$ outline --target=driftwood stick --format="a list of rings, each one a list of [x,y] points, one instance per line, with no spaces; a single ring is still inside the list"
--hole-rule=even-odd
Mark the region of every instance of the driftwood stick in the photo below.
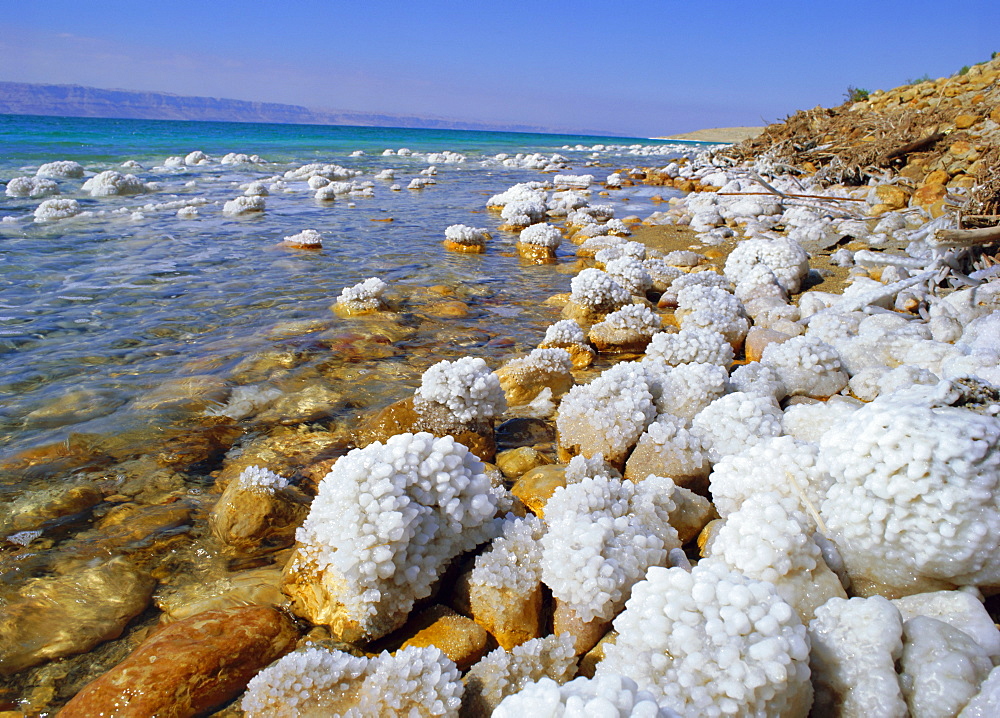
[[[945,137],[947,133],[942,132],[938,132],[902,146],[890,152],[885,155],[883,161],[886,161],[912,153],[920,150],[931,145]]]
[[[807,194],[785,193],[781,196],[795,198],[802,198],[823,200],[830,201],[844,201],[865,202],[865,199],[838,197],[833,197]],[[717,194],[723,196],[765,195],[771,195],[774,193],[768,192],[718,192]]]
[[[930,246],[941,247],[968,247],[1000,242],[1000,226],[986,228],[962,230],[950,229],[940,229],[934,232],[929,242]]]

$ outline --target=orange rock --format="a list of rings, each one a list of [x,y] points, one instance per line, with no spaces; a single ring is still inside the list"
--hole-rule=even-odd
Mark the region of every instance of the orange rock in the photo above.
[[[989,118],[995,122],[1000,123],[1000,105],[999,105],[993,109],[989,116]]]
[[[956,128],[961,130],[970,128],[980,120],[979,116],[968,114],[963,114],[955,117],[955,124]]]
[[[786,333],[765,328],[755,327],[748,332],[745,342],[744,348],[747,361],[760,361],[763,351],[769,344],[776,343],[782,343],[792,337]]]
[[[447,318],[458,318],[467,316],[469,313],[468,305],[458,300],[452,300],[439,302],[431,305],[426,310],[428,315],[436,317]]]
[[[540,582],[523,595],[514,594],[509,588],[480,585],[471,586],[469,598],[470,612],[474,620],[494,637],[499,645],[508,651],[529,640],[543,636],[545,623],[542,586]]]
[[[572,608],[556,598],[553,616],[553,633],[557,635],[564,634],[570,634],[573,638],[576,655],[583,655],[592,649],[608,631],[611,626],[611,621],[596,618],[588,622],[583,621]]]
[[[511,490],[513,495],[520,500],[536,515],[542,516],[545,504],[557,488],[565,485],[564,466],[549,465],[537,467],[529,471],[516,481]]]
[[[460,670],[466,670],[481,658],[486,651],[488,643],[488,634],[485,629],[472,620],[444,609],[432,622],[403,643],[401,648],[435,646],[450,659],[455,662]]]
[[[954,155],[959,156],[967,154],[972,151],[972,146],[968,141],[960,140],[951,145],[949,148],[949,152]]]
[[[90,718],[94,716],[113,716],[117,718],[176,717],[200,714],[219,706],[240,694],[254,675],[271,662],[292,650],[300,633],[285,615],[270,607],[252,606],[204,613],[167,626],[145,641],[123,662],[82,689],[59,713],[64,718]]]
[[[924,178],[923,185],[934,184],[947,185],[951,178],[950,175],[945,170],[936,170],[930,173]]]
[[[947,194],[947,189],[943,184],[937,183],[930,183],[924,185],[915,192],[912,199],[914,204],[925,207],[929,206],[943,199]]]
[[[881,185],[876,188],[876,194],[881,204],[886,206],[889,210],[896,210],[905,208],[909,200],[909,193],[901,187],[894,185]]]
[[[464,244],[447,239],[442,242],[444,246],[447,250],[463,253],[485,253],[485,245],[473,244]]]

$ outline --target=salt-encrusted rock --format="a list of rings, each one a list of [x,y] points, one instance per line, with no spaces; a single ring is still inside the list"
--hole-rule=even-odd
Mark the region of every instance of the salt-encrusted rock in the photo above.
[[[812,703],[812,688],[809,678],[809,646],[806,630],[791,607],[779,597],[771,585],[736,573],[717,560],[703,559],[694,569],[653,567],[634,589],[624,612],[613,622],[618,640],[605,648],[606,657],[598,666],[596,677],[613,674],[631,676],[640,688],[652,692],[659,703],[684,715],[714,716],[729,715],[806,716]]]
[[[78,215],[81,211],[76,200],[70,199],[50,199],[42,202],[34,211],[34,221],[39,223],[55,221],[63,219],[67,219]]]
[[[570,319],[577,319],[587,324],[591,324],[601,320],[608,314],[631,302],[631,295],[624,289],[607,273],[597,269],[591,268],[582,271],[571,280],[571,294],[569,303],[564,307],[563,315]]]
[[[17,198],[39,198],[59,194],[59,188],[57,183],[49,179],[29,177],[17,177],[8,181],[5,190],[6,197]]]
[[[893,605],[899,610],[904,622],[919,615],[938,619],[964,632],[976,641],[992,659],[1000,655],[1000,633],[982,602],[973,595],[964,591],[938,591],[912,595],[892,600]]]
[[[262,213],[265,209],[266,205],[265,198],[258,196],[247,196],[243,195],[235,198],[226,202],[223,206],[223,213],[232,216],[241,216]]]
[[[982,647],[964,632],[936,619],[924,616],[918,616],[903,622],[904,643],[901,660],[900,684],[912,718],[926,718],[955,715],[979,692],[979,687],[992,670],[992,664]]]
[[[651,258],[643,260],[643,266],[652,281],[651,290],[658,292],[665,293],[673,283],[680,277],[685,275],[681,270],[669,265],[662,259]]]
[[[150,191],[150,187],[133,174],[125,174],[112,170],[107,170],[90,178],[83,183],[82,190],[89,193],[94,197],[118,196],[142,194]]]
[[[579,256],[587,256],[589,248],[596,248],[603,244],[603,248],[599,249],[593,256],[598,264],[605,265],[615,260],[625,257],[629,257],[645,262],[647,255],[647,249],[645,245],[639,242],[623,240],[619,237],[612,237],[603,235],[584,242],[578,251]],[[575,240],[580,235],[586,233],[589,227],[586,227],[573,236]],[[591,225],[603,229],[606,225]]]
[[[730,391],[729,377],[724,367],[710,363],[690,362],[671,367],[648,361],[643,363],[658,412],[668,414],[688,420],[692,418],[714,401]]]
[[[791,294],[798,291],[809,270],[807,254],[800,244],[793,239],[781,237],[773,239],[754,238],[740,242],[727,259],[725,266],[725,275],[738,285],[747,277],[755,264],[765,264],[778,279],[782,287]]]
[[[887,718],[906,718],[908,713],[894,665],[902,657],[902,621],[898,611],[882,596],[867,598],[833,598],[816,610],[816,617],[808,624],[811,644],[810,664],[815,695],[813,710],[817,715],[834,715],[846,718],[867,718],[872,715]]]
[[[562,234],[558,228],[543,222],[526,227],[520,232],[517,247],[521,256],[530,259],[553,259],[556,255],[556,251],[562,242]]]
[[[270,607],[251,606],[205,613],[168,625],[143,642],[126,660],[81,690],[59,713],[70,718],[87,718],[100,715],[141,716],[166,715],[196,715],[206,713],[239,695],[256,672],[293,648],[299,634],[293,623],[282,613]]]
[[[386,307],[382,297],[388,286],[384,281],[376,277],[371,277],[356,285],[344,288],[339,296],[335,305],[335,309],[350,316],[369,313],[380,310]]]
[[[774,492],[753,492],[736,511],[730,514],[706,547],[707,553],[747,576],[774,584],[778,594],[792,606],[806,625],[811,620],[817,607],[834,597],[847,598],[838,576],[827,566],[819,547],[813,539],[816,524],[801,511],[799,499]]]
[[[607,370],[589,384],[573,387],[563,398],[556,424],[561,449],[590,458],[600,453],[612,464],[620,466],[648,424],[655,418],[656,412],[644,371],[639,363],[621,363]]]
[[[893,597],[965,584],[991,586],[1000,584],[1000,565],[995,558],[1000,547],[1000,507],[997,503],[997,486],[1000,480],[1000,420],[948,405],[961,395],[945,382],[937,387],[921,387],[878,398],[828,428],[821,439],[821,459],[834,481],[819,509],[833,539],[843,554],[856,591],[870,594],[876,592]]]
[[[414,394],[414,410],[420,415],[422,422],[430,431],[447,433],[455,428],[476,426],[484,422],[488,424],[492,434],[492,419],[506,409],[506,400],[499,376],[490,370],[483,359],[476,357],[464,357],[453,362],[442,361],[430,367],[422,376],[421,385]],[[546,356],[557,364],[559,359]]]
[[[847,385],[849,378],[841,367],[840,356],[833,347],[818,339],[803,335],[784,342],[770,344],[764,349],[761,359],[761,363],[775,370],[789,395],[803,395],[822,399],[837,393]]]
[[[579,677],[561,686],[547,677],[528,684],[517,693],[505,698],[492,714],[497,718],[520,718],[527,715],[543,718],[561,718],[565,716],[601,716],[609,718],[647,717],[652,718],[681,718],[679,713],[658,705],[652,693],[639,689],[637,683],[626,676],[610,675],[592,678]]]
[[[82,178],[84,175],[84,167],[75,161],[62,160],[46,163],[41,165],[36,172],[36,177],[57,178]]]
[[[791,336],[783,332],[755,326],[749,330],[746,336],[744,346],[745,356],[748,362],[760,362],[763,352],[770,344],[777,344],[789,340]]]
[[[497,642],[507,650],[543,635],[542,576],[542,549],[540,542],[546,527],[538,517],[515,518],[511,516],[504,521],[500,536],[493,541],[489,550],[477,557],[470,579],[470,611],[473,618],[496,638]]]
[[[510,231],[519,231],[535,223],[543,222],[546,217],[547,208],[544,200],[525,199],[508,202],[501,210],[501,217],[504,221],[500,228]]]
[[[561,396],[574,384],[571,372],[572,362],[569,352],[561,348],[534,349],[528,356],[512,360],[498,369],[496,375],[504,392],[508,406],[518,406],[530,403],[546,388],[550,390],[553,397]]]
[[[782,433],[782,413],[775,400],[771,397],[741,392],[735,392],[715,400],[692,419],[692,429],[701,435],[710,461],[716,463],[725,456],[741,452],[753,444]]]
[[[431,607],[415,617],[414,621],[420,628],[402,643],[402,648],[421,648],[433,646],[440,650],[449,660],[453,661],[460,671],[465,671],[482,658],[486,652],[489,639],[488,632],[474,621],[438,604]],[[401,632],[407,631],[405,626]]]
[[[536,638],[507,650],[499,648],[490,653],[467,672],[460,716],[464,718],[476,718],[487,715],[491,715],[504,698],[516,694],[531,682],[546,679],[562,684],[571,679],[575,672],[577,660],[570,636],[551,635],[544,638]]]
[[[309,510],[308,498],[288,486],[288,481],[279,475],[258,466],[251,466],[244,470],[236,481],[231,481],[209,516],[209,525],[214,535],[226,546],[234,552],[243,554],[268,551],[286,547],[293,543],[295,531],[305,518]]]
[[[534,448],[529,446],[523,446],[497,453],[496,464],[506,479],[514,480],[520,477],[535,467],[550,464],[549,460],[544,455]]]
[[[678,303],[678,295],[681,290],[693,286],[699,286],[712,287],[732,291],[732,282],[728,278],[713,271],[699,271],[685,274],[673,280],[668,288],[660,298],[660,307],[676,307]],[[672,266],[677,266],[669,258],[675,253],[669,253],[663,261]]]
[[[155,581],[124,558],[115,559],[50,578],[34,577],[15,593],[5,597],[4,609],[0,616],[0,675],[12,674],[47,661],[88,651],[100,643],[118,637],[130,620],[143,611],[148,604]]]
[[[643,305],[628,305],[608,315],[603,321],[592,326],[589,332],[589,338],[598,351],[604,353],[626,352],[637,353],[643,352],[654,334],[662,331],[662,321],[652,310]]]
[[[995,667],[980,686],[979,693],[970,700],[958,715],[958,718],[990,718],[1000,713],[1000,667]]]
[[[625,255],[607,262],[604,269],[612,279],[631,295],[644,296],[648,290],[652,288],[652,279],[646,271],[641,259]]]
[[[439,573],[452,558],[491,537],[494,527],[491,521],[498,501],[480,462],[467,449],[450,437],[436,438],[427,433],[394,435],[384,445],[378,442],[343,456],[323,481],[304,525],[296,532],[299,545],[286,567],[285,590],[293,600],[293,609],[315,623],[329,626],[333,633],[346,641],[379,637],[403,625],[414,601],[427,596]]]
[[[729,292],[717,287],[696,284],[682,287],[677,293],[677,308],[675,315],[680,321],[681,330],[696,328],[713,330],[722,333],[730,344],[737,348],[741,346],[748,330],[749,326],[742,303]]]
[[[754,393],[773,397],[778,402],[786,397],[786,392],[782,383],[776,372],[771,368],[757,362],[752,361],[735,368],[729,378],[729,383],[731,391],[740,391],[748,393]]]
[[[582,328],[573,319],[565,319],[557,322],[547,328],[543,341],[539,344],[539,348],[562,348],[570,353],[572,363],[574,368],[579,369],[588,367],[592,363],[596,353],[588,344]]]
[[[393,655],[384,652],[372,658],[357,657],[340,651],[316,647],[309,647],[290,654],[261,672],[251,680],[240,706],[248,718],[296,718],[300,716],[385,716],[394,718],[415,715],[454,717],[458,715],[463,690],[458,669],[441,651],[434,647],[402,649]]]
[[[284,246],[307,249],[318,249],[322,248],[322,237],[319,232],[311,229],[307,229],[295,234],[284,237],[283,242]]]
[[[453,251],[469,253],[481,253],[485,251],[485,243],[491,237],[485,228],[476,228],[461,224],[457,224],[446,227],[444,244],[445,248]]]
[[[625,477],[637,481],[651,474],[671,477],[677,485],[697,491],[705,491],[710,470],[710,464],[700,435],[690,431],[686,421],[668,414],[662,414],[649,425],[639,439],[625,466]]]
[[[686,329],[676,333],[661,332],[654,335],[646,349],[646,356],[642,359],[643,364],[656,363],[674,366],[686,363],[712,363],[728,368],[732,363],[734,355],[732,347],[722,334],[716,331],[705,329]]]

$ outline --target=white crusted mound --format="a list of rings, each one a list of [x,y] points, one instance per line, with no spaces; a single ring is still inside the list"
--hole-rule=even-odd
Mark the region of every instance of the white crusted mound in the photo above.
[[[545,505],[546,534],[542,537],[542,578],[556,599],[571,608],[579,619],[587,623],[595,619],[611,620],[621,609],[631,592],[632,586],[643,578],[649,566],[664,565],[669,551],[680,546],[676,531],[669,523],[669,514],[675,507],[671,497],[675,484],[669,479],[652,476],[638,484],[622,479],[597,476],[557,489]]]
[[[590,250],[600,247],[594,255],[596,261],[604,264],[624,256],[629,256],[642,261],[646,260],[646,246],[638,242],[624,241],[617,237],[599,237],[586,240],[580,247],[579,254],[584,255]]]
[[[578,323],[570,319],[566,319],[557,322],[547,328],[542,344],[549,345],[582,345],[586,343],[586,338],[582,329]]]
[[[446,408],[455,421],[462,424],[491,419],[504,411],[506,407],[505,396],[498,377],[481,358],[465,357],[453,362],[441,361],[426,370],[422,376],[421,386],[416,390],[414,406],[420,413],[423,403],[435,404]]]
[[[88,192],[94,197],[143,194],[150,191],[150,187],[134,175],[121,173],[113,170],[107,170],[87,179],[82,186],[82,190]]]
[[[501,217],[510,227],[526,227],[535,223],[542,222],[546,216],[547,208],[544,200],[517,200],[505,204],[501,211]]]
[[[624,254],[621,258],[610,260],[605,266],[605,270],[609,276],[631,295],[643,296],[652,286],[652,279],[646,271],[642,261],[635,257]]]
[[[519,692],[504,699],[492,714],[494,718],[581,718],[680,718],[679,714],[669,709],[658,706],[653,695],[647,691],[640,690],[635,682],[629,678],[615,675],[604,675],[593,679],[579,677],[561,686],[550,678],[544,678],[524,686]]]
[[[37,198],[59,194],[59,188],[56,182],[49,179],[29,177],[16,177],[7,182],[5,191],[6,197],[17,198]]]
[[[686,329],[674,334],[663,332],[654,335],[646,351],[646,356],[642,359],[643,364],[658,363],[673,366],[691,362],[716,364],[728,368],[735,357],[732,347],[722,334],[716,331],[695,328],[697,329]]]
[[[232,216],[238,216],[263,212],[265,209],[265,201],[264,197],[258,196],[247,196],[243,195],[235,198],[226,202],[223,207],[223,213]]]
[[[287,479],[268,469],[257,465],[251,465],[244,469],[240,474],[237,480],[242,488],[250,490],[258,490],[266,492],[272,492],[286,487],[290,484]]]
[[[690,573],[682,568],[650,568],[644,581],[637,583],[623,613],[613,622],[619,636],[615,644],[606,646],[604,659],[597,667],[597,677],[616,674],[632,677],[640,687],[653,693],[659,703],[687,716],[807,716],[813,698],[809,676],[809,646],[806,630],[791,607],[777,595],[772,585],[745,577],[713,559],[703,559]]]
[[[556,423],[560,444],[565,448],[578,447],[580,454],[590,458],[600,453],[611,462],[622,459],[657,414],[643,369],[638,363],[620,363],[605,371],[590,384],[574,386],[562,400]]]
[[[488,231],[484,228],[476,228],[462,224],[455,224],[447,227],[445,231],[445,238],[457,244],[472,246],[484,246],[489,236]]]
[[[588,268],[576,275],[571,281],[571,301],[583,306],[597,310],[613,311],[631,302],[630,293],[620,285],[606,272],[593,268]]]
[[[903,594],[935,589],[951,584],[1000,585],[1000,504],[1000,420],[950,405],[960,396],[947,382],[935,387],[921,387],[878,398],[828,428],[821,440],[821,460],[835,480],[819,510],[844,557],[853,581],[864,578],[877,590]]]
[[[764,264],[773,272],[785,290],[791,293],[798,291],[809,270],[807,254],[800,244],[793,239],[783,237],[772,239],[753,238],[740,242],[727,259],[725,266],[725,275],[738,285],[748,277],[752,267],[757,264]]]
[[[402,624],[416,599],[425,598],[448,561],[493,536],[497,500],[481,462],[465,447],[449,436],[437,438],[428,433],[394,435],[384,444],[377,442],[342,457],[321,482],[307,518],[295,535],[300,545],[286,568],[286,592],[293,597],[297,609],[316,623],[330,625],[336,630],[350,622],[356,630],[344,630],[345,640],[355,640],[347,636],[379,637]],[[318,600],[318,594],[328,594],[325,600]]]
[[[342,716],[346,718],[365,718],[371,716],[407,718],[411,716],[458,716],[463,689],[460,674],[454,663],[435,646],[403,648],[394,655],[385,652],[373,658],[355,657],[341,651],[312,647],[290,653],[266,668],[250,680],[240,706],[249,718],[298,718],[302,716]]]
[[[62,219],[66,219],[80,214],[80,209],[76,200],[68,199],[51,199],[43,201],[34,212],[34,222],[45,222],[56,221]]]
[[[774,342],[766,346],[761,357],[761,363],[772,368],[778,375],[788,395],[802,395],[817,398],[826,398],[842,390],[848,384],[848,377],[841,367],[840,357],[836,349],[819,339],[806,335],[801,335],[780,343]]]
[[[551,680],[560,684],[566,682],[575,674],[577,661],[571,636],[566,635],[550,635],[544,638],[532,639],[507,651],[502,648],[495,649],[472,667],[466,675],[466,691],[463,701],[463,710],[475,715],[493,715],[496,708],[506,696],[514,695],[527,684],[544,679]]]
[[[565,189],[588,189],[594,180],[593,175],[570,175],[556,174],[553,178],[553,184],[556,188]]]
[[[728,292],[732,289],[732,284],[729,279],[712,271],[699,271],[683,274],[672,281],[670,285],[661,298],[661,306],[676,306],[678,302],[678,295],[681,290],[694,286],[711,287],[722,289]],[[679,252],[670,252],[663,260],[669,267],[686,266],[691,262],[697,263],[702,256],[691,252],[684,252],[683,255],[693,255],[693,258],[685,262],[679,258],[671,261],[671,256]]]
[[[545,531],[545,524],[536,516],[530,514],[522,519],[510,515],[504,520],[498,537],[493,540],[489,549],[475,559],[470,581],[473,592],[479,586],[506,589],[516,596],[524,596],[536,587],[541,580],[542,551],[540,541]]]
[[[728,374],[723,366],[709,363],[684,363],[674,367],[648,362],[643,364],[647,374],[658,412],[671,414],[684,419],[691,419],[713,401],[724,395],[729,389]]]
[[[283,243],[293,246],[302,247],[309,247],[322,248],[322,237],[319,232],[311,229],[306,229],[296,234],[284,237]]]
[[[82,178],[84,175],[84,167],[77,162],[64,160],[47,163],[41,165],[36,172],[36,177],[55,178]]]
[[[816,610],[816,616],[809,624],[809,635],[812,646],[810,662],[815,690],[814,715],[837,715],[846,718],[869,718],[875,716],[890,718],[908,718],[908,713],[894,665],[902,656],[902,622],[898,611],[882,596],[868,598],[832,598]]]
[[[653,335],[662,330],[662,322],[659,316],[645,305],[627,305],[607,315],[603,321],[592,326],[590,332],[590,339],[600,348],[604,345],[616,345],[643,344],[649,341]]]
[[[749,329],[749,324],[742,303],[731,293],[718,287],[695,284],[684,286],[677,291],[677,306],[676,315],[680,322],[681,330],[696,328],[713,330],[722,333],[730,344],[738,346],[742,343]]]
[[[710,460],[715,463],[725,456],[738,453],[767,438],[782,434],[782,411],[772,397],[735,392],[715,400],[692,419],[693,430],[701,434]]]
[[[992,659],[1000,657],[1000,632],[979,598],[966,591],[952,590],[916,594],[893,600],[893,605],[899,610],[904,622],[918,615],[926,616],[940,620],[966,633],[978,643]]]
[[[735,368],[729,379],[732,390],[759,394],[773,397],[776,401],[780,401],[788,395],[777,373],[772,369],[758,362],[748,362],[748,363]]]
[[[519,201],[532,201],[544,204],[546,201],[547,194],[544,190],[544,183],[538,182],[529,182],[515,185],[509,188],[500,194],[492,196],[487,202],[487,207],[497,209],[501,208],[512,202]]]
[[[371,277],[358,284],[343,289],[336,303],[349,311],[360,312],[377,310],[385,306],[381,298],[388,286],[384,281],[376,277]]]
[[[1000,667],[995,667],[980,686],[980,692],[970,700],[958,715],[958,718],[993,718],[1000,714]]]
[[[644,479],[647,475],[652,474],[672,477],[678,485],[702,484],[710,471],[709,460],[700,435],[691,431],[688,422],[671,414],[661,414],[640,437],[626,465],[626,477],[635,480]]]
[[[558,248],[562,242],[562,235],[558,228],[544,222],[527,227],[520,232],[519,237],[519,241],[524,244],[553,249]]]

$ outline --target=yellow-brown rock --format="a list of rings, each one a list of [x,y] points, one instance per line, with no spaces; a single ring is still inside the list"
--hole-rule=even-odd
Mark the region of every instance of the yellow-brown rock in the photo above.
[[[611,626],[611,621],[598,618],[588,621],[583,621],[570,606],[555,598],[555,608],[553,614],[553,635],[570,634],[574,640],[574,648],[577,655],[583,655],[592,649],[608,631]]]
[[[999,105],[993,109],[990,114],[989,117],[991,120],[1000,124],[1000,105]]]
[[[572,387],[574,380],[570,370],[556,364],[534,362],[528,357],[522,357],[511,361],[499,368],[496,372],[509,406],[519,406],[528,404],[547,388],[551,390],[553,398],[558,397],[565,393]]]
[[[947,185],[951,178],[947,171],[941,170],[936,170],[930,173],[924,178],[923,185],[929,185],[936,184]]]
[[[459,615],[439,605],[433,609],[437,614],[432,621],[403,643],[401,648],[435,646],[450,659],[455,662],[460,670],[466,670],[484,655],[488,646],[488,632],[474,621]]]
[[[141,644],[126,660],[81,690],[59,713],[64,718],[92,718],[96,716],[114,716],[118,718],[178,717],[199,715],[223,704],[240,694],[253,676],[263,668],[292,649],[300,634],[289,619],[273,608],[252,606],[205,613],[168,625]]]
[[[533,447],[523,446],[498,453],[496,457],[496,464],[506,478],[512,480],[519,478],[528,471],[536,467],[549,464],[548,459]]]
[[[527,641],[544,636],[543,590],[540,582],[525,594],[517,594],[507,588],[474,584],[470,588],[469,594],[470,614],[474,620],[494,637],[499,645],[508,650]]]
[[[511,490],[512,494],[521,501],[536,515],[543,516],[545,504],[557,488],[566,485],[565,474],[565,467],[560,465],[538,466],[528,472],[515,482]]]
[[[535,262],[544,263],[555,259],[556,255],[556,249],[552,247],[542,246],[523,242],[519,242],[515,244],[519,254],[524,259]]]
[[[783,332],[760,327],[752,327],[748,333],[745,340],[744,347],[745,355],[748,362],[760,361],[764,350],[768,345],[776,343],[782,343],[793,337]]]
[[[919,188],[914,194],[912,200],[913,204],[925,207],[928,207],[941,200],[947,195],[947,189],[944,184],[928,183]]]
[[[238,480],[230,482],[209,516],[209,525],[213,534],[231,553],[242,555],[264,553],[292,545],[296,530],[304,520],[309,510],[309,498],[293,487],[276,489],[258,486],[247,486]]]
[[[901,187],[894,185],[881,185],[876,188],[876,194],[880,204],[884,205],[890,210],[898,210],[906,207],[909,200],[909,193]]]
[[[202,613],[251,605],[278,607],[287,602],[287,598],[281,591],[282,572],[280,568],[270,566],[227,574],[217,582],[205,584],[199,582],[189,584],[178,591],[156,598],[156,604],[164,612],[159,621],[166,623],[183,620]]]
[[[980,119],[978,115],[962,114],[955,118],[955,127],[960,130],[968,129],[977,123]]]
[[[462,301],[456,300],[438,302],[428,305],[425,310],[429,316],[441,318],[459,318],[468,316],[469,312],[469,306]]]
[[[712,541],[724,524],[724,519],[716,519],[707,523],[698,536],[697,543],[699,550],[699,555],[703,558],[709,555]]]
[[[593,678],[596,672],[597,665],[604,659],[606,647],[615,643],[619,634],[612,629],[607,632],[593,648],[581,657],[578,666],[577,675],[589,678]]]
[[[443,243],[443,246],[448,250],[461,253],[485,253],[485,245],[481,244],[467,244],[456,242],[447,238]]]

